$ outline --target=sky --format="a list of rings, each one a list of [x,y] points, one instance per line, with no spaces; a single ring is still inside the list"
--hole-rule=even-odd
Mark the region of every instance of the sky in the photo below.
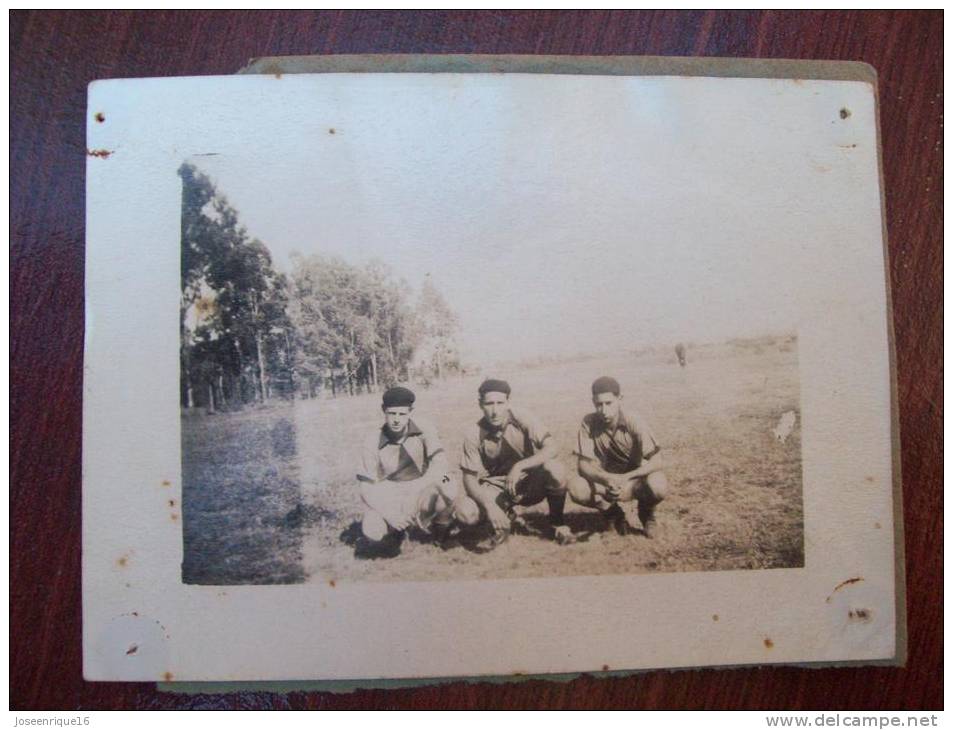
[[[268,155],[253,148],[191,159],[226,196],[251,234],[268,244],[279,268],[288,272],[291,252],[333,254],[357,265],[378,258],[416,289],[428,275],[460,317],[463,358],[475,363],[615,350],[795,330],[800,306],[798,280],[810,276],[812,263],[801,254],[804,238],[837,228],[837,211],[812,184],[824,159],[804,153],[830,122],[808,81],[795,88],[784,80],[770,110],[752,104],[766,92],[730,79],[419,75],[328,76],[289,103],[285,114],[269,116]]]

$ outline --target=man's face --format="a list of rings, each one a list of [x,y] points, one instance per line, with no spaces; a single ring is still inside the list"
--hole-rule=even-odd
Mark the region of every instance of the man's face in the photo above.
[[[491,391],[484,394],[480,402],[480,406],[483,411],[485,420],[492,426],[497,428],[502,426],[506,421],[509,411],[508,397],[505,393],[493,392]]]
[[[396,436],[402,434],[407,425],[412,408],[408,407],[395,407],[386,408],[384,411],[386,425],[391,434]]]
[[[610,392],[596,394],[593,398],[593,403],[596,410],[603,422],[608,425],[614,423],[617,419],[621,403],[621,396],[617,396]]]

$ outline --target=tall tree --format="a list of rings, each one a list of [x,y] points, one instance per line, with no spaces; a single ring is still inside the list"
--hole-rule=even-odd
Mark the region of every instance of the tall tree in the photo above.
[[[291,303],[289,310],[296,335],[296,367],[314,383],[321,383],[328,372],[341,374],[344,385],[351,394],[360,384],[371,390],[382,383],[392,384],[408,377],[408,366],[415,344],[413,321],[414,314],[409,302],[409,289],[406,283],[395,279],[387,267],[376,261],[362,268],[348,264],[340,259],[314,255],[294,258],[291,279]]]
[[[449,366],[458,367],[459,363],[455,337],[459,324],[456,316],[432,281],[428,273],[423,283],[417,305],[416,316],[418,328],[423,339],[423,350],[429,354],[434,373],[438,379],[445,377]]]
[[[235,211],[207,177],[188,163],[178,170],[183,182],[182,252],[182,296],[180,312],[182,335],[183,405],[193,405],[197,382],[207,385],[209,406],[214,408],[216,393],[220,402],[247,400],[246,380],[251,380],[253,397],[263,402],[269,398],[275,376],[284,381],[293,381],[287,308],[287,279],[275,270],[267,247],[259,240],[249,238]]]

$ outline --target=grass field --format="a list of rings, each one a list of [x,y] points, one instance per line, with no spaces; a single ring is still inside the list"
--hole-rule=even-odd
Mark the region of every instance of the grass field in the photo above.
[[[659,535],[655,540],[603,532],[601,517],[592,511],[570,505],[566,521],[586,539],[566,548],[534,535],[515,535],[495,552],[478,554],[467,539],[444,550],[423,540],[406,540],[400,556],[388,559],[358,559],[347,539],[362,511],[354,478],[363,434],[381,425],[379,395],[300,401],[232,414],[190,414],[183,418],[185,581],[208,584],[297,582],[304,580],[449,580],[643,572],[781,568],[803,566],[799,387],[796,342],[779,338],[690,348],[687,368],[679,368],[672,353],[656,352],[559,363],[492,373],[511,382],[514,402],[533,410],[553,432],[568,467],[579,421],[591,406],[587,386],[598,375],[611,374],[622,382],[626,405],[643,413],[662,446],[671,495],[658,507]],[[481,377],[451,379],[418,392],[417,411],[437,426],[451,460],[459,454],[465,427],[480,417],[475,394]],[[785,410],[797,413],[797,424],[786,442],[778,442],[772,431]],[[543,525],[544,505],[526,517],[531,524]],[[632,504],[627,507],[632,525],[639,525]]]

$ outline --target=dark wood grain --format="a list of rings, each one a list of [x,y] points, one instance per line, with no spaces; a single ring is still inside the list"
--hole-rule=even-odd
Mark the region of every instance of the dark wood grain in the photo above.
[[[632,12],[244,12],[11,12],[11,176],[10,181],[11,469],[11,704],[13,708],[571,708],[681,708],[908,709],[942,707],[942,109],[942,12]],[[232,73],[256,55],[381,52],[565,54],[636,54],[862,60],[879,71],[891,280],[896,333],[908,584],[909,658],[907,668],[756,669],[653,672],[626,678],[581,678],[565,684],[536,681],[510,685],[466,684],[398,691],[362,691],[350,695],[250,693],[188,697],[158,693],[153,685],[85,683],[81,676],[80,554],[81,418],[84,234],[85,100],[87,82],[98,78]]]

